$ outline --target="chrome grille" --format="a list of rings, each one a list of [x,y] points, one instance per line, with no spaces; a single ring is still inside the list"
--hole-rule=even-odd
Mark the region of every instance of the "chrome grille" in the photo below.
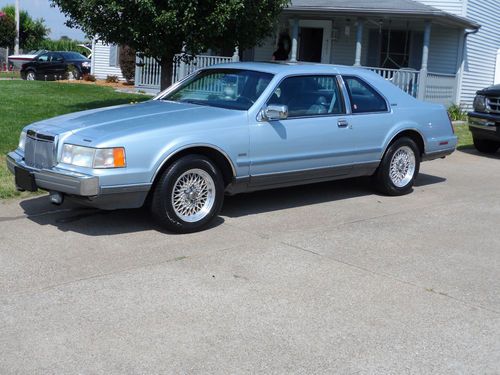
[[[27,166],[38,169],[52,168],[55,164],[54,138],[50,136],[39,135],[32,132],[26,137],[25,150],[25,162]]]
[[[500,113],[500,97],[486,97],[486,103],[488,111],[488,112],[495,113]]]

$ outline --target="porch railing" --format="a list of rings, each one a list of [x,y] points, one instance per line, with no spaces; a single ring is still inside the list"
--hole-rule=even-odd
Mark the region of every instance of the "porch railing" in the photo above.
[[[451,105],[455,101],[456,87],[456,75],[452,74],[445,74],[428,72],[426,77],[422,80],[420,76],[422,72],[411,69],[391,69],[371,67],[364,67],[373,71],[394,84],[407,93],[417,98],[419,95],[419,90],[424,90],[423,94],[419,97],[425,101],[437,103],[447,106]]]
[[[371,67],[367,67],[365,68],[371,70],[397,86],[402,90],[412,96],[417,97],[418,89],[419,76],[420,72],[416,70],[412,69],[394,69]]]

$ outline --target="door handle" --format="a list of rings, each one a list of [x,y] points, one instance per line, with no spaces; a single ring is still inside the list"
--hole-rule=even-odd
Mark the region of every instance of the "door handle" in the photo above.
[[[344,119],[339,119],[338,122],[338,127],[341,128],[346,128],[348,125],[348,121]]]

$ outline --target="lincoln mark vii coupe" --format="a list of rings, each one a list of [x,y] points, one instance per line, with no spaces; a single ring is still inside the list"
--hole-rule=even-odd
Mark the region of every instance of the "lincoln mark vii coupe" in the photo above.
[[[440,105],[420,102],[371,71],[360,68],[312,64],[272,63],[230,63],[200,70],[146,102],[79,112],[41,121],[25,127],[21,134],[18,149],[8,154],[7,162],[19,190],[33,191],[40,189],[48,191],[52,202],[58,204],[65,198],[102,209],[136,208],[147,204],[155,218],[168,230],[184,233],[202,229],[220,212],[224,195],[360,176],[371,176],[379,191],[392,196],[411,192],[421,161],[445,157],[455,150],[457,140],[445,109]]]

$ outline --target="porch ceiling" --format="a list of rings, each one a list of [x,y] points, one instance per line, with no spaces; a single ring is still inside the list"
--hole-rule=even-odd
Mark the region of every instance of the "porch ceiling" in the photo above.
[[[392,16],[410,18],[423,18],[436,21],[446,25],[469,29],[477,29],[481,26],[473,21],[412,0],[379,0],[375,1],[371,0],[292,0],[291,5],[283,10],[285,15],[312,15],[325,17],[325,15],[348,15],[362,17],[372,17],[376,16],[383,17]]]

